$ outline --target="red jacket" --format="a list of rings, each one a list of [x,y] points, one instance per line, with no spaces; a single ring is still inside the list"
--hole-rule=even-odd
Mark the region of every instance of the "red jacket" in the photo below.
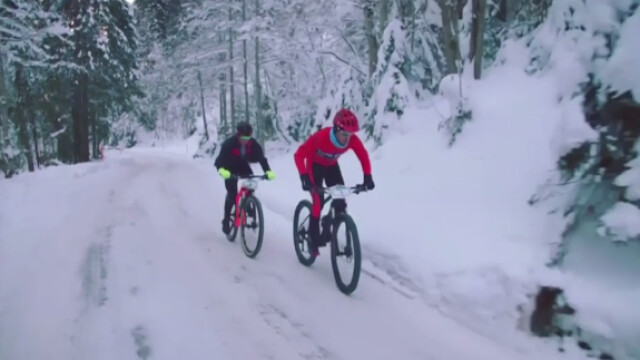
[[[299,174],[306,174],[310,172],[314,162],[320,165],[328,166],[336,164],[340,156],[350,149],[352,149],[361,163],[364,174],[371,175],[371,165],[368,153],[361,140],[355,134],[351,136],[349,142],[344,148],[340,148],[334,145],[331,139],[331,126],[320,130],[309,137],[297,150],[294,155],[294,158]]]

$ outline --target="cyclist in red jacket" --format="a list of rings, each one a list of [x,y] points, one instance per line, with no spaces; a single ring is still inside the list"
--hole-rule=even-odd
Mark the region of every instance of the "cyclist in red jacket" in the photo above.
[[[360,161],[364,175],[364,180],[363,184],[366,190],[372,190],[374,186],[371,173],[371,165],[368,153],[361,140],[355,133],[360,130],[357,117],[349,109],[341,109],[336,114],[333,120],[333,127],[324,128],[311,135],[297,150],[294,155],[294,160],[301,178],[303,191],[311,191],[314,186],[322,186],[323,180],[327,187],[338,185],[344,185],[344,180],[338,162],[338,158],[351,148]],[[321,199],[319,194],[312,191],[312,208],[309,226],[310,240],[311,238],[310,252],[313,257],[319,255],[318,247],[323,245],[320,241],[319,226],[321,207]],[[337,214],[346,211],[346,203],[344,199],[334,199],[332,204]]]

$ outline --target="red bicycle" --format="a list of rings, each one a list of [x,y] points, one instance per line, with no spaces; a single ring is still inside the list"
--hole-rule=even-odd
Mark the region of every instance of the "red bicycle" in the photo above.
[[[266,175],[256,175],[242,176],[232,175],[231,178],[235,178],[240,180],[240,187],[229,217],[230,225],[230,231],[226,238],[231,242],[234,242],[239,229],[241,229],[242,245],[243,250],[246,256],[253,259],[259,252],[262,245],[264,233],[264,217],[261,203],[255,195],[255,191],[258,185],[258,180],[267,180]],[[253,232],[257,233],[256,234],[255,246],[250,247],[247,240],[247,235]]]

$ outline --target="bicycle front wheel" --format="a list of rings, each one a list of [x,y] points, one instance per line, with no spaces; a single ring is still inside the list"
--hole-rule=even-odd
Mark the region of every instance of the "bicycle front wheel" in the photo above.
[[[343,293],[348,295],[352,293],[357,287],[359,280],[361,268],[361,252],[359,238],[355,223],[350,215],[346,214],[342,214],[337,217],[334,224],[331,242],[331,260],[334,277],[337,286]]]
[[[264,235],[264,217],[261,202],[254,196],[252,195],[245,198],[242,205],[243,209],[243,213],[245,218],[241,225],[242,248],[246,256],[250,258],[255,258],[261,249]]]

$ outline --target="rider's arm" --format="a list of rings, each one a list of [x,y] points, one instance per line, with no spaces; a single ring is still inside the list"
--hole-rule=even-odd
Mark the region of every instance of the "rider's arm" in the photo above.
[[[264,173],[271,170],[268,161],[264,155],[264,151],[262,147],[258,142],[254,142],[255,152],[256,150],[256,156],[262,168]]]
[[[315,141],[315,134],[313,134],[303,143],[302,143],[294,154],[294,160],[297,168],[300,175],[306,174],[309,172],[308,165],[311,157],[314,151]]]
[[[350,142],[349,141],[349,146],[354,152],[361,164],[364,175],[370,175],[372,170],[371,169],[371,164],[368,152],[364,146],[361,140],[358,136],[354,134]]]
[[[222,167],[228,167],[229,165],[231,154],[231,143],[228,141],[226,141],[222,143],[220,151],[218,155],[215,160],[214,165],[218,170]]]

